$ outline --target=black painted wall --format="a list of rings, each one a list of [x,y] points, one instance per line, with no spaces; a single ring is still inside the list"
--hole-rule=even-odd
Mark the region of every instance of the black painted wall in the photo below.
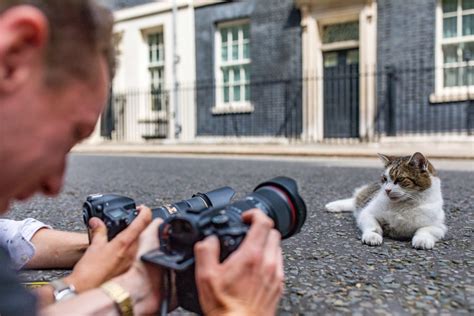
[[[110,8],[115,10],[134,6],[146,3],[155,2],[155,0],[98,0],[98,2]]]
[[[293,0],[250,0],[219,4],[196,8],[195,13],[196,44],[197,106],[197,136],[295,136],[301,133],[301,105],[302,101],[301,76],[302,67],[300,13],[294,6]],[[251,92],[251,101],[254,107],[254,112],[245,114],[237,114],[213,115],[211,109],[215,106],[214,57],[215,33],[218,23],[235,20],[247,17],[250,21]]]
[[[377,35],[378,56],[377,61],[379,71],[378,84],[378,104],[380,113],[379,118],[379,128],[384,131],[385,125],[384,118],[387,107],[387,90],[386,69],[387,65],[393,67],[396,78],[394,103],[395,111],[395,121],[397,134],[414,133],[446,132],[466,129],[467,115],[467,102],[438,104],[429,104],[429,95],[435,91],[435,60],[436,0],[378,0]]]

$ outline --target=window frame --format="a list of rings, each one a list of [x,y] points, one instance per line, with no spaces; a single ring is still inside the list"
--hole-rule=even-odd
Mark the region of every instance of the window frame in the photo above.
[[[470,67],[474,70],[474,55],[468,63],[464,61],[450,62],[448,68],[444,60],[444,54],[443,47],[447,45],[453,45],[465,43],[474,43],[474,35],[462,36],[462,15],[474,14],[474,9],[462,10],[462,0],[457,0],[456,12],[443,13],[443,0],[437,0],[436,13],[436,24],[435,53],[435,89],[434,93],[430,95],[430,102],[435,103],[454,102],[468,100],[470,96],[474,96],[474,85],[469,85],[446,87],[444,85],[444,69],[449,68],[456,68],[464,66]],[[445,38],[444,35],[444,17],[456,17],[456,36]]]
[[[244,59],[240,59],[241,55],[243,58],[243,50],[244,44],[242,27],[248,24],[249,30],[249,37],[248,41],[249,49],[250,51],[251,40],[251,36],[250,32],[251,24],[249,19],[240,19],[223,22],[217,24],[215,30],[215,67],[214,71],[215,75],[215,94],[216,100],[215,105],[212,109],[213,114],[246,113],[253,112],[254,109],[251,100],[245,100],[245,90],[240,92],[241,94],[241,101],[234,101],[224,102],[224,81],[222,69],[226,68],[247,66],[250,73],[250,69],[252,62],[249,50],[249,58]],[[222,45],[221,30],[224,28],[231,28],[234,27],[240,27],[238,39],[239,55],[239,61],[222,61]],[[250,90],[251,83],[250,78],[247,81],[243,76],[241,71],[239,83],[241,87],[248,85]],[[233,87],[238,85],[234,85],[229,75],[229,99],[233,100]],[[231,53],[232,45],[228,45],[228,57]]]
[[[166,80],[165,66],[166,62],[165,45],[165,35],[164,28],[160,27],[149,30],[144,34],[145,36],[147,48],[147,66],[149,82],[150,96],[151,100],[150,101],[151,105],[150,110],[155,113],[165,113],[167,108],[167,93],[165,88]],[[157,80],[161,82],[161,108],[155,108],[155,100],[153,95],[154,87],[153,88],[154,82],[152,73],[155,71],[159,74],[161,69],[161,78]],[[156,50],[157,48],[160,58],[156,61],[152,61],[150,57],[151,50],[150,39],[151,36],[155,36],[157,35],[161,37],[161,41],[162,42],[158,41]]]

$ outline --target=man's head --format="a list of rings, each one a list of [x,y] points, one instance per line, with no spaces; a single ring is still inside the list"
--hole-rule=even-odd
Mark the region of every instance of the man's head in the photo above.
[[[23,199],[38,191],[48,194],[56,194],[61,187],[65,165],[66,155],[73,145],[90,134],[105,103],[113,67],[113,59],[111,45],[111,36],[113,21],[110,13],[90,0],[1,0],[0,6],[0,78],[0,211],[4,211],[12,199]]]

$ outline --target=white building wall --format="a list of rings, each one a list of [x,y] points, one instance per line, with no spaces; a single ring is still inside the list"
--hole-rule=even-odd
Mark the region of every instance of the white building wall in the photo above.
[[[147,35],[150,32],[162,29],[164,37],[165,63],[165,89],[169,91],[169,107],[172,114],[174,105],[173,82],[173,23],[172,0],[147,4],[116,11],[115,18],[114,34],[119,38],[118,45],[118,66],[114,80],[114,95],[122,94],[134,95],[133,100],[128,99],[124,107],[124,115],[122,121],[115,123],[125,125],[124,133],[121,138],[126,142],[144,142],[142,135],[146,134],[146,126],[145,119],[156,119],[165,117],[168,113],[152,112],[150,103],[146,93],[150,91],[150,75],[148,70],[149,58]],[[177,103],[177,122],[183,130],[176,138],[176,142],[187,142],[193,140],[196,129],[195,125],[196,117],[194,89],[190,89],[195,83],[195,51],[194,8],[192,0],[177,0],[176,40],[177,66],[177,79],[179,83]],[[174,115],[170,114],[168,139],[174,140]],[[96,142],[101,141],[99,125],[89,141]]]

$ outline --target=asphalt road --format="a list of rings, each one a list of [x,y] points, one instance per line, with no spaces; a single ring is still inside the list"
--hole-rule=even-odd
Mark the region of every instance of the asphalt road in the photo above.
[[[112,192],[130,196],[139,202],[154,206],[188,197],[196,191],[204,191],[227,185],[237,190],[240,196],[250,191],[260,182],[279,175],[286,175],[296,179],[309,210],[307,221],[301,233],[283,242],[285,261],[286,291],[279,310],[279,315],[310,315],[333,314],[374,315],[436,314],[447,315],[465,315],[474,313],[474,250],[472,244],[474,233],[474,170],[472,162],[440,162],[442,183],[449,231],[444,241],[437,243],[433,251],[412,250],[410,243],[385,239],[381,247],[372,247],[363,245],[351,214],[327,214],[323,208],[328,201],[349,196],[355,187],[378,178],[382,167],[377,161],[336,161],[320,159],[287,160],[269,159],[220,159],[177,157],[91,156],[75,155],[71,157],[64,190],[57,199],[37,197],[27,202],[13,205],[11,218],[35,217],[60,229],[84,231],[80,207],[88,193]],[[62,275],[65,271],[22,272],[24,280],[50,279]]]

